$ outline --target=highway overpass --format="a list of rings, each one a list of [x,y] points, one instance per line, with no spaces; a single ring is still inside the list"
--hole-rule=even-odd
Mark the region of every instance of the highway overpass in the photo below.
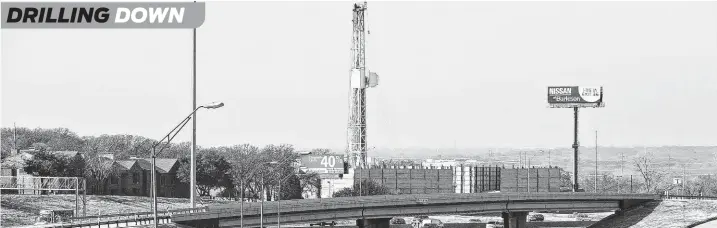
[[[659,199],[659,195],[645,194],[608,194],[568,193],[463,193],[393,195],[333,198],[323,199],[289,200],[264,202],[263,216],[264,226],[277,225],[277,211],[280,215],[281,224],[303,223],[355,219],[359,227],[374,228],[388,228],[390,218],[396,216],[454,214],[492,212],[502,212],[506,228],[511,227],[521,228],[525,226],[527,213],[531,211],[603,211],[622,210],[645,202]],[[176,215],[172,216],[172,221],[181,224],[196,227],[239,227],[242,223],[240,216],[240,203],[234,204],[211,206],[204,212]],[[244,203],[244,211],[243,226],[256,227],[260,225],[260,202]],[[280,204],[280,211],[276,210]]]

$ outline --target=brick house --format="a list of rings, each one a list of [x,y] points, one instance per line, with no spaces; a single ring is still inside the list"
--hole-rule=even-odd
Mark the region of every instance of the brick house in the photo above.
[[[151,159],[139,158],[132,158],[128,160],[115,160],[113,166],[116,175],[110,178],[107,188],[109,194],[116,195],[151,196]],[[189,197],[189,185],[179,181],[177,174],[180,164],[177,159],[162,159],[158,158],[156,161],[157,171],[156,175],[157,181],[157,195],[160,197]]]
[[[113,162],[113,168],[116,175],[112,175],[106,185],[110,195],[126,195],[137,196],[144,195],[142,190],[148,187],[144,185],[143,178],[145,178],[143,170],[135,160],[119,160]]]

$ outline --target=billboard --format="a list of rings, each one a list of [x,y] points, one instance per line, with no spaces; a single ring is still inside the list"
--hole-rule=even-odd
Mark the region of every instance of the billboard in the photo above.
[[[548,89],[548,103],[551,108],[572,108],[577,107],[581,108],[588,107],[604,107],[603,98],[603,90],[601,86],[550,86]]]
[[[300,169],[306,172],[313,172],[321,174],[344,174],[344,165],[343,167],[344,160],[343,155],[304,155],[300,157]]]

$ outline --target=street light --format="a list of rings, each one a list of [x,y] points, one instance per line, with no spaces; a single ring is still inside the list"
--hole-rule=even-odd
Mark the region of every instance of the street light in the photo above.
[[[153,200],[152,204],[153,214],[154,227],[156,228],[158,223],[157,212],[157,197],[156,174],[156,157],[159,152],[156,152],[157,148],[165,139],[167,140],[164,144],[160,149],[159,154],[169,145],[172,140],[181,130],[189,121],[192,117],[192,115],[202,108],[210,109],[214,109],[219,108],[224,106],[224,103],[219,102],[206,105],[200,106],[195,109],[174,128],[164,137],[157,142],[153,144],[152,148],[151,161],[152,170],[151,173],[151,180],[152,196]],[[194,184],[192,182],[192,187]],[[195,189],[191,189],[192,191]]]
[[[260,227],[263,228],[264,228],[263,223],[263,210],[265,189],[264,186],[264,174],[262,171],[261,178],[261,185],[262,189],[261,194],[260,213]],[[278,164],[280,163],[276,161],[272,161],[270,162],[266,162],[262,164],[268,164],[272,165],[274,164]]]
[[[265,163],[261,163],[260,165],[256,167],[248,173],[250,174],[245,177],[240,179],[241,196],[240,207],[240,227],[243,228],[243,212],[244,192],[244,182],[253,175],[255,171],[256,171],[260,168],[262,168]],[[261,197],[263,197],[263,192],[262,195]]]
[[[277,196],[278,194],[277,201],[277,228],[281,228],[280,223],[280,207],[281,195],[281,191],[282,181],[289,177],[290,177],[294,174],[290,174],[285,177],[278,180],[278,189]],[[276,161],[271,161],[273,162],[269,162],[269,164],[275,165],[280,164],[280,163]]]
[[[244,228],[243,227],[243,212],[244,190],[244,182],[250,177],[254,175],[254,173],[265,165],[269,164],[270,165],[276,164],[280,164],[280,162],[275,161],[271,161],[269,162],[265,162],[261,163],[256,167],[248,173],[250,174],[245,177],[240,179],[241,196],[240,209],[240,227]],[[260,200],[260,227],[264,228],[263,223],[263,213],[264,193],[265,189],[264,188],[264,174],[262,171],[261,176],[260,183],[261,187]]]

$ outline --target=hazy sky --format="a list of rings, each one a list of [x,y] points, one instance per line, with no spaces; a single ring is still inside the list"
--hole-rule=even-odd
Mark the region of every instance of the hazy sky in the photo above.
[[[604,85],[606,108],[580,110],[581,144],[594,145],[594,130],[599,130],[600,145],[715,145],[717,124],[717,2],[369,2],[367,20],[371,33],[367,41],[368,67],[380,75],[380,86],[368,90],[368,142],[370,147],[564,147],[572,144],[572,109],[547,109],[546,93],[548,85]],[[197,30],[198,104],[222,100],[227,106],[216,110],[201,110],[198,115],[198,145],[290,143],[302,148],[319,147],[343,148],[345,144],[351,33],[351,2],[207,2],[205,23]],[[192,30],[81,30],[2,30],[2,126],[43,127],[67,127],[82,135],[127,133],[160,138],[191,111]],[[191,125],[176,140],[189,141]]]

